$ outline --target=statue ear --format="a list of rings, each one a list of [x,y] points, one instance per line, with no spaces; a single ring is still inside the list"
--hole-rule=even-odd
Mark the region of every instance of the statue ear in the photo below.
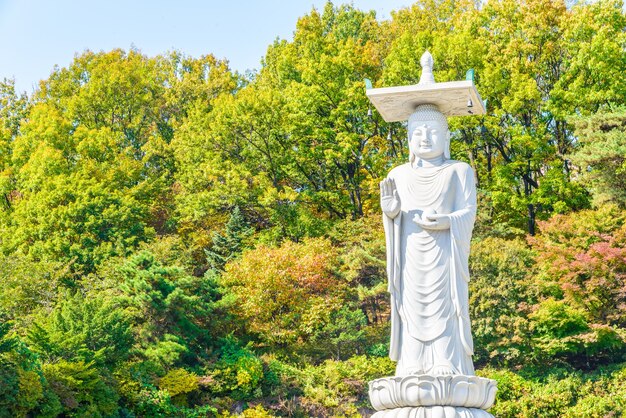
[[[450,131],[448,131],[446,137],[446,143],[444,149],[444,158],[447,159],[451,159],[450,150],[450,146],[451,136]]]

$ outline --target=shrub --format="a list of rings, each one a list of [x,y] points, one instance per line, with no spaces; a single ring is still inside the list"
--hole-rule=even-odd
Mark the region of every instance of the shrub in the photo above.
[[[159,387],[162,389],[167,391],[172,398],[177,404],[186,405],[186,395],[198,389],[198,377],[194,374],[180,368],[169,370],[159,381]]]
[[[396,365],[387,357],[355,356],[346,361],[338,361],[328,360],[318,366],[308,366],[303,370],[304,402],[311,411],[323,409],[331,410],[333,414],[344,415],[355,415],[359,413],[357,408],[370,407],[367,398],[367,385],[368,381],[384,376],[393,374]]]
[[[262,392],[260,386],[263,376],[263,365],[260,359],[248,349],[238,345],[235,340],[227,337],[221,350],[222,354],[220,359],[210,373],[211,380],[209,384],[207,385],[212,392],[218,394],[228,394],[237,400],[249,399],[254,396],[261,396]]]
[[[52,390],[59,398],[66,414],[78,416],[84,415],[99,416],[108,416],[114,414],[118,409],[118,396],[112,387],[112,382],[100,374],[93,364],[80,361],[73,362],[61,360],[54,364],[44,364],[43,369],[44,375],[48,381]]]

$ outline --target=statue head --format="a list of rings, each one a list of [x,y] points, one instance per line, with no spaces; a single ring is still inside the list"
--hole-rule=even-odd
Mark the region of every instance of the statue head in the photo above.
[[[413,114],[409,117],[408,124],[408,133],[410,160],[411,164],[418,158],[434,158],[443,155],[445,159],[450,159],[450,137],[448,129],[448,125],[446,117],[439,111],[436,105],[428,104],[423,105],[419,105]]]

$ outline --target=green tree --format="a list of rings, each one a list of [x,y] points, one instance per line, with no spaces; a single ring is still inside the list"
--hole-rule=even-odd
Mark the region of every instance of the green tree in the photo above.
[[[475,169],[479,187],[484,197],[482,201],[495,219],[493,230],[497,233],[520,234],[525,230],[534,235],[536,219],[547,219],[553,212],[560,213],[588,206],[586,191],[571,181],[571,167],[564,154],[572,150],[575,142],[571,127],[565,118],[577,110],[563,101],[563,79],[569,71],[577,71],[572,65],[583,39],[571,39],[577,46],[563,40],[564,34],[569,33],[572,17],[587,5],[569,11],[562,1],[534,0],[520,2],[509,0],[491,1],[479,7],[472,1],[425,1],[394,15],[391,25],[396,37],[390,48],[380,85],[417,82],[419,73],[418,57],[427,47],[435,57],[435,74],[439,81],[462,79],[469,68],[475,69],[477,87],[488,106],[488,113],[484,117],[450,121],[453,138],[461,141],[452,145],[454,157],[469,161]],[[615,14],[614,4],[603,4],[601,13],[596,7],[591,13]],[[573,95],[582,96],[582,90]]]
[[[223,234],[215,233],[212,238],[212,245],[210,249],[205,250],[209,267],[216,271],[222,271],[226,263],[240,254],[244,248],[244,240],[250,236],[254,232],[245,219],[237,205],[233,210],[229,219],[225,226],[225,230]]]
[[[2,315],[0,319],[0,417],[23,417],[35,415],[45,417],[55,417],[61,412],[62,408],[58,398],[43,375],[42,366],[38,358],[11,330],[12,324]]]
[[[225,214],[237,205],[246,211],[259,210],[256,204],[261,188],[267,183],[263,174],[253,171],[254,163],[244,164],[244,158],[239,154],[240,140],[236,134],[226,136],[217,130],[221,124],[233,120],[240,120],[241,115],[229,115],[232,104],[235,99],[231,95],[223,94],[215,99],[213,111],[207,112],[204,105],[200,103],[193,107],[175,134],[172,144],[176,162],[175,186],[176,190],[174,197],[176,204],[175,218],[177,225],[177,231],[199,255],[197,260],[206,257],[202,250],[210,246],[212,233],[220,229],[228,219]]]
[[[13,253],[9,255],[0,254],[0,297],[0,310],[4,311],[6,317],[17,324],[17,328],[24,329],[28,327],[39,311],[53,306],[57,299],[58,291],[62,285],[61,279],[66,271],[59,263],[50,261],[42,262],[34,262],[22,254]]]
[[[472,319],[472,332],[474,337],[475,355],[474,360],[477,365],[488,364],[510,365],[523,363],[531,357],[530,324],[528,317],[531,306],[535,303],[537,298],[531,281],[534,262],[534,254],[527,244],[518,239],[510,240],[490,237],[473,243],[470,259],[470,315]]]
[[[163,265],[150,250],[141,250],[127,258],[113,259],[97,273],[102,282],[94,291],[93,297],[109,297],[129,315],[134,336],[144,355],[156,359],[165,358],[164,364],[168,366],[174,364],[179,358],[180,354],[192,348],[196,354],[211,346],[214,336],[209,332],[215,332],[214,302],[217,297],[216,284],[211,276],[197,277],[190,274],[182,267],[177,265]]]
[[[626,24],[626,17],[623,0],[601,0],[594,2],[578,2],[569,10],[562,22],[563,33],[562,43],[566,52],[562,70],[558,72],[559,77],[552,92],[548,104],[549,110],[561,119],[574,115],[590,115],[601,111],[607,113],[618,110],[623,104],[626,93],[626,81],[622,75],[626,69],[625,53],[623,47],[626,37],[623,29]]]
[[[0,205],[5,211],[11,208],[12,203],[17,197],[15,191],[15,173],[12,167],[11,162],[13,142],[20,131],[20,126],[25,122],[29,109],[30,104],[28,98],[25,94],[18,95],[15,91],[14,80],[3,79],[0,83],[0,192],[2,201]],[[5,212],[0,211],[0,217]]]
[[[34,260],[58,260],[70,265],[68,279],[95,271],[96,266],[109,256],[126,255],[140,243],[152,240],[157,235],[175,230],[174,172],[176,168],[176,156],[171,144],[175,130],[187,116],[191,108],[209,108],[216,95],[236,89],[237,81],[224,63],[209,56],[195,60],[176,54],[149,58],[134,50],[127,52],[116,50],[106,53],[84,52],[68,68],[58,69],[41,86],[28,110],[28,117],[9,146],[9,170],[2,183],[7,202],[0,218],[1,249],[6,253],[20,251]],[[7,160],[3,157],[3,171]]]
[[[364,94],[363,78],[378,79],[383,55],[380,49],[384,44],[381,31],[373,13],[363,13],[348,6],[334,7],[329,1],[321,14],[314,10],[299,20],[292,44],[274,45],[279,50],[268,52],[269,58],[279,51],[290,60],[290,67],[295,70],[278,80],[288,99],[286,109],[288,131],[292,140],[293,162],[299,163],[300,172],[296,189],[308,200],[332,217],[360,217],[371,208],[372,195],[375,191],[373,179],[380,176],[381,163],[377,159],[384,155],[376,148],[384,144],[376,127],[367,117],[368,102]],[[276,78],[278,64],[268,60],[259,77]]]
[[[63,412],[69,416],[86,416],[103,417],[115,415],[119,408],[117,402],[119,398],[110,379],[100,373],[93,363],[86,363],[82,360],[74,362],[63,360],[57,362],[43,365],[43,372],[52,389],[60,400],[63,407]]]
[[[610,113],[600,113],[584,118],[575,119],[574,123],[576,128],[575,133],[579,141],[579,146],[571,155],[572,163],[580,168],[580,181],[591,189],[597,204],[612,202],[618,205],[622,208],[626,208],[626,183],[623,179],[626,174],[626,109]]]
[[[210,189],[228,187],[231,182],[238,188],[231,193],[223,193],[216,201],[241,198],[246,193],[250,198],[241,203],[246,212],[258,212],[262,218],[283,229],[280,233],[292,239],[314,234],[320,230],[314,218],[331,219],[361,216],[373,208],[375,183],[385,163],[378,147],[385,145],[375,124],[367,118],[367,100],[364,94],[363,77],[374,78],[379,73],[382,58],[379,26],[373,13],[364,13],[347,6],[335,7],[328,2],[322,14],[315,10],[299,20],[293,42],[277,41],[269,48],[259,74],[234,97],[223,97],[210,115],[200,116],[205,126],[203,142],[211,152],[207,160],[221,168],[224,175],[210,174]]]
[[[97,298],[91,299],[85,298],[81,293],[61,295],[62,300],[57,304],[52,312],[33,324],[28,337],[31,349],[40,355],[45,362],[52,363],[60,360],[92,362],[97,365],[112,367],[126,359],[134,342],[130,322],[127,314],[111,300]]]
[[[149,60],[137,52],[114,51],[110,53],[95,54],[88,52],[77,58],[68,69],[57,70],[41,87],[36,102],[13,145],[12,162],[16,175],[15,193],[19,195],[3,228],[2,242],[4,251],[21,251],[36,260],[56,259],[71,264],[70,272],[77,274],[93,271],[94,266],[110,255],[119,254],[154,235],[154,228],[149,225],[151,206],[163,185],[161,179],[163,173],[157,161],[160,157],[150,150],[148,140],[157,129],[150,106],[158,106],[159,84],[155,60]]]

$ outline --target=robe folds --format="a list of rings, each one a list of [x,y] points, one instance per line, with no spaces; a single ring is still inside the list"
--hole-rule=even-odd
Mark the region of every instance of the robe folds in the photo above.
[[[468,292],[469,271],[468,264],[470,241],[476,213],[476,193],[473,170],[464,162],[446,160],[442,165],[433,167],[414,167],[409,163],[393,168],[388,177],[394,179],[401,205],[399,213],[393,218],[383,213],[383,221],[386,235],[388,287],[391,297],[391,332],[390,355],[392,360],[398,361],[396,375],[436,373],[443,368],[454,374],[474,375],[472,359],[473,347],[470,326]],[[439,231],[424,229],[413,220],[416,216],[421,217],[424,212],[449,215],[451,228]]]

